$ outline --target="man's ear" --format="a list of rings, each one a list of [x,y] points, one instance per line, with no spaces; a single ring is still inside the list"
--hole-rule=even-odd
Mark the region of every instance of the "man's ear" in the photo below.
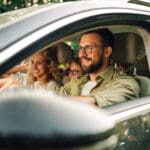
[[[107,47],[105,47],[104,52],[104,56],[105,58],[109,58],[111,56],[112,52],[112,48],[109,46]]]

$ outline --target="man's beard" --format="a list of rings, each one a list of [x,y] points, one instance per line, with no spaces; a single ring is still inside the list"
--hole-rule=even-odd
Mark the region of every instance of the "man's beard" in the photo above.
[[[100,61],[95,64],[92,64],[88,66],[82,66],[83,72],[84,73],[93,73],[97,71],[102,65],[103,62],[101,57],[99,60]],[[88,57],[88,59],[89,59],[89,58]]]

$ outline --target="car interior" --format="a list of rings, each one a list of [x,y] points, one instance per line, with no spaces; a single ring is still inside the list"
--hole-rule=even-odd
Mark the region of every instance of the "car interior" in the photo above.
[[[103,27],[107,27],[113,32],[114,36],[114,46],[112,55],[111,62],[117,68],[121,67],[124,70],[120,70],[133,77],[137,80],[141,88],[140,95],[140,97],[146,96],[150,95],[150,79],[149,81],[150,75],[148,63],[148,55],[147,53],[150,48],[148,42],[147,44],[148,38],[144,35],[148,35],[146,36],[149,37],[149,31],[137,26],[121,25],[112,25],[110,26],[105,26]],[[62,42],[64,42],[73,47],[75,55],[78,55],[78,49],[72,44],[76,43],[76,46],[79,42],[80,36],[83,33],[79,33],[79,35],[72,36],[63,40]]]
[[[113,61],[117,64],[119,64],[123,65],[127,74],[135,77],[135,78],[139,83],[141,88],[140,95],[141,96],[145,96],[149,95],[150,84],[149,81],[149,72],[147,60],[144,43],[141,37],[138,35],[134,33],[127,32],[125,33],[119,33],[114,35],[115,39],[114,51],[112,57]]]
[[[110,29],[112,32],[114,36],[114,46],[112,55],[111,62],[116,68],[121,69],[120,71],[122,71],[129,75],[134,77],[138,82],[141,88],[140,95],[140,97],[146,96],[150,95],[150,79],[149,81],[150,76],[148,62],[148,54],[147,54],[150,47],[147,41],[150,35],[149,31],[145,29],[138,26],[130,25],[110,25],[108,26],[104,26],[93,28],[86,30],[84,30],[75,34],[66,37],[56,42],[52,45],[50,43],[50,46],[48,45],[40,50],[48,49],[52,51],[52,53],[56,53],[53,55],[57,55],[57,49],[61,49],[63,53],[63,57],[61,58],[57,58],[58,60],[56,61],[61,62],[66,62],[71,60],[71,54],[70,50],[73,50],[74,56],[78,58],[78,46],[81,34],[86,31],[91,30],[98,28],[102,28],[106,27]],[[62,44],[64,43],[71,47],[70,48],[70,49]]]

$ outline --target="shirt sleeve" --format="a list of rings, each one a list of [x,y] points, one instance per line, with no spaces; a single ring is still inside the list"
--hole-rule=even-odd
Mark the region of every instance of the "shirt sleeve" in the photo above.
[[[75,77],[69,81],[57,90],[58,94],[65,95],[73,96],[77,96],[81,94],[81,90],[83,85],[85,81],[85,80],[81,78],[81,79],[77,77]]]
[[[103,90],[97,90],[92,92],[92,96],[94,97],[96,101],[98,106],[102,107],[115,104],[116,103],[122,102],[124,101],[133,99],[138,97],[139,96],[140,88],[138,84],[135,79],[127,76],[123,76],[112,80]]]
[[[70,81],[66,83],[62,86],[61,87],[57,87],[56,92],[61,95],[71,95],[69,94],[70,92]]]

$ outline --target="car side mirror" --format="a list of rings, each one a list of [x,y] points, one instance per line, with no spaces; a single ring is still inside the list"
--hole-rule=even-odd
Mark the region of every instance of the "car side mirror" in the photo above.
[[[28,149],[32,148],[41,149],[74,149],[83,148],[87,149],[93,147],[93,149],[100,149],[111,147],[116,143],[117,139],[114,133],[114,123],[108,114],[97,108],[89,106],[86,104],[79,103],[69,99],[65,97],[59,96],[54,93],[48,92],[42,90],[36,89],[32,91],[28,89],[14,89],[8,90],[1,92],[0,103],[0,147],[9,149],[16,148],[24,148]]]

